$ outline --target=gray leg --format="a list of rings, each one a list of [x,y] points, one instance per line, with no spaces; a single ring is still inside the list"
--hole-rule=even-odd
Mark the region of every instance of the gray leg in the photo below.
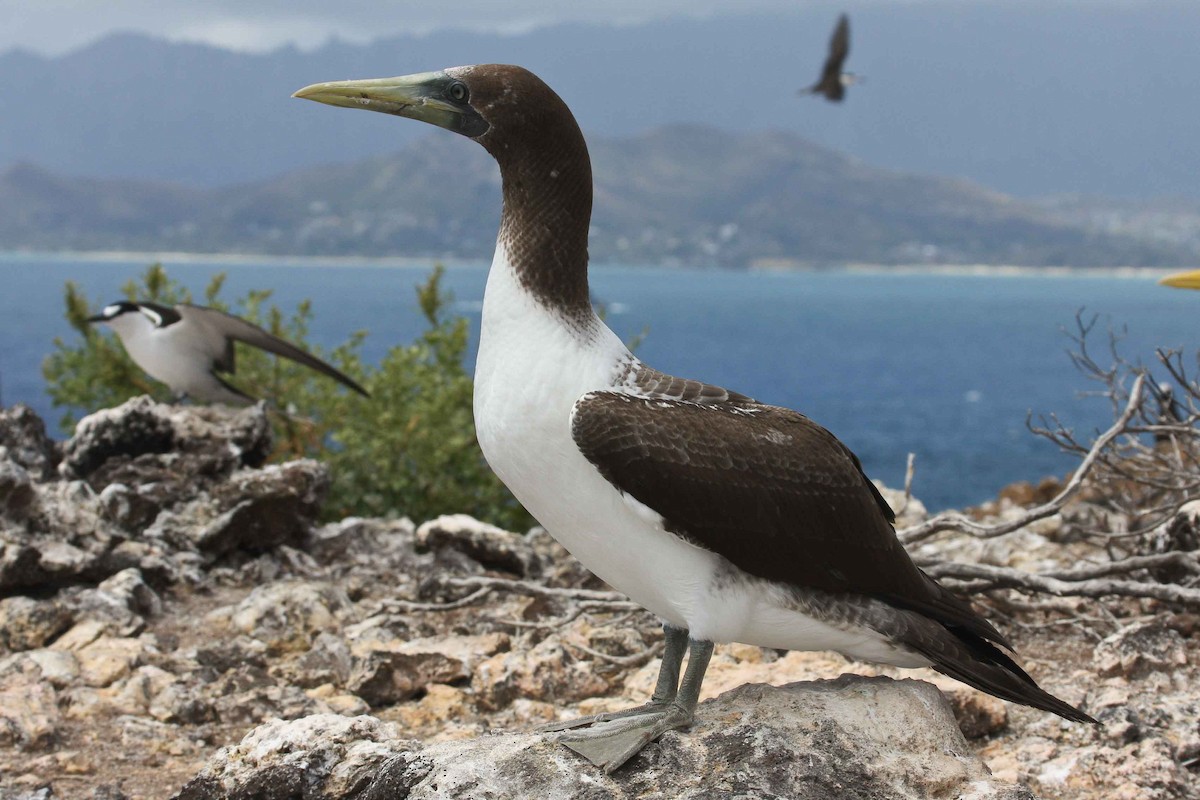
[[[678,688],[681,664],[688,645],[688,631],[664,624],[665,646],[655,690],[650,701],[640,706],[620,711],[603,713],[570,720],[551,723],[536,728],[540,732],[551,732],[570,729],[617,719],[662,711],[675,699]]]
[[[586,731],[573,732],[560,735],[558,741],[586,758],[609,773],[613,772],[647,745],[668,731],[690,727],[693,721],[702,683],[713,649],[713,642],[689,640],[689,656],[686,672],[673,700],[655,710],[644,710],[636,716],[615,719]]]

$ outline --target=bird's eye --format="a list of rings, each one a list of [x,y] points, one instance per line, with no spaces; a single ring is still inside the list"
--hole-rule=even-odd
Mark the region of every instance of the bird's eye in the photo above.
[[[464,83],[460,82],[454,82],[449,87],[447,91],[450,98],[455,101],[461,103],[466,101],[469,95],[468,89]]]

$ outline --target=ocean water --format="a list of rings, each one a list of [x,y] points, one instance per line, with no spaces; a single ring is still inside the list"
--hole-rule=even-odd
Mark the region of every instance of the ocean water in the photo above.
[[[1105,427],[1111,418],[1107,403],[1085,393],[1095,388],[1076,372],[1067,355],[1076,311],[1100,315],[1093,347],[1103,356],[1109,327],[1125,331],[1120,350],[1130,360],[1152,361],[1156,346],[1195,351],[1200,335],[1200,293],[1158,287],[1151,276],[876,273],[841,271],[810,273],[751,273],[599,266],[592,269],[592,294],[610,308],[609,322],[624,338],[647,332],[637,354],[658,369],[723,385],[765,401],[799,409],[834,432],[859,455],[869,475],[902,486],[907,453],[916,454],[914,493],[933,510],[982,502],[1010,482],[1066,473],[1075,462],[1026,430],[1027,414],[1055,414],[1082,432]],[[369,331],[364,355],[375,361],[392,344],[410,341],[423,327],[412,288],[427,276],[431,263],[406,266],[263,263],[187,259],[165,262],[171,276],[187,284],[198,297],[214,271],[228,273],[224,297],[237,298],[250,289],[273,289],[275,301],[286,311],[306,297],[314,301],[313,341],[331,347],[356,329]],[[145,270],[145,259],[95,260],[0,254],[0,401],[29,403],[57,431],[58,414],[46,396],[39,366],[56,337],[75,337],[63,318],[63,282],[75,280],[96,306],[119,298],[119,285]],[[475,342],[487,265],[451,266],[446,277],[458,311],[471,318]]]

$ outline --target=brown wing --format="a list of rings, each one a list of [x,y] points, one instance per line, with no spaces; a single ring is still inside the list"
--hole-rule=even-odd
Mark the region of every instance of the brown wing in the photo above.
[[[247,321],[216,309],[180,303],[176,308],[182,317],[219,332],[230,340],[236,340],[297,362],[338,381],[364,396],[370,396],[361,386],[332,366],[311,354]],[[216,364],[232,373],[234,365],[233,345],[229,343],[223,358]]]
[[[1002,643],[1002,637],[962,601],[945,591],[915,566],[894,533],[890,508],[865,476],[856,457],[828,431],[795,411],[748,402],[702,403],[633,396],[617,392],[597,392],[577,401],[572,419],[572,434],[582,452],[616,488],[661,514],[668,529],[688,541],[720,555],[751,575],[809,589],[870,595]]]
[[[830,75],[839,76],[842,71],[842,67],[849,53],[850,43],[849,23],[847,14],[840,15],[830,40],[828,57],[823,70],[823,79]]]

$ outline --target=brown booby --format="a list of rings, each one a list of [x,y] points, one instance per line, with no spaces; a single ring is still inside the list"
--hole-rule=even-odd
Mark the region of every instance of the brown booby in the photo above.
[[[546,529],[595,574],[657,615],[665,628],[665,650],[655,692],[646,706],[550,726],[555,729],[592,726],[559,734],[559,740],[611,772],[665,731],[690,726],[714,642],[740,642],[774,648],[839,651],[851,657],[907,667],[931,666],[976,688],[1082,722],[1091,717],[1041,689],[1007,653],[1011,646],[991,624],[916,567],[895,535],[892,512],[848,448],[829,432],[802,415],[719,387],[658,372],[636,358],[594,312],[588,293],[588,236],[593,194],[591,165],[583,136],[566,104],[540,78],[517,66],[483,64],[395,78],[315,84],[298,91],[295,97],[422,120],[475,139],[498,161],[502,180],[503,209],[496,251],[487,280],[474,391],[474,412],[480,445],[491,467]],[[684,653],[690,658],[680,681]]]
[[[99,314],[87,319],[88,323],[105,324],[114,331],[132,360],[153,378],[167,385],[177,397],[243,406],[256,400],[219,377],[218,373],[235,374],[235,342],[240,342],[292,360],[338,381],[363,396],[369,396],[360,385],[321,359],[245,320],[216,309],[188,304],[169,306],[151,302],[118,301],[107,306]]]
[[[832,102],[841,102],[845,95],[845,89],[852,84],[863,82],[864,78],[853,73],[843,71],[843,65],[849,53],[850,42],[849,19],[844,12],[839,17],[829,43],[829,52],[818,81],[809,87],[799,90],[799,94],[817,94],[822,95]]]

